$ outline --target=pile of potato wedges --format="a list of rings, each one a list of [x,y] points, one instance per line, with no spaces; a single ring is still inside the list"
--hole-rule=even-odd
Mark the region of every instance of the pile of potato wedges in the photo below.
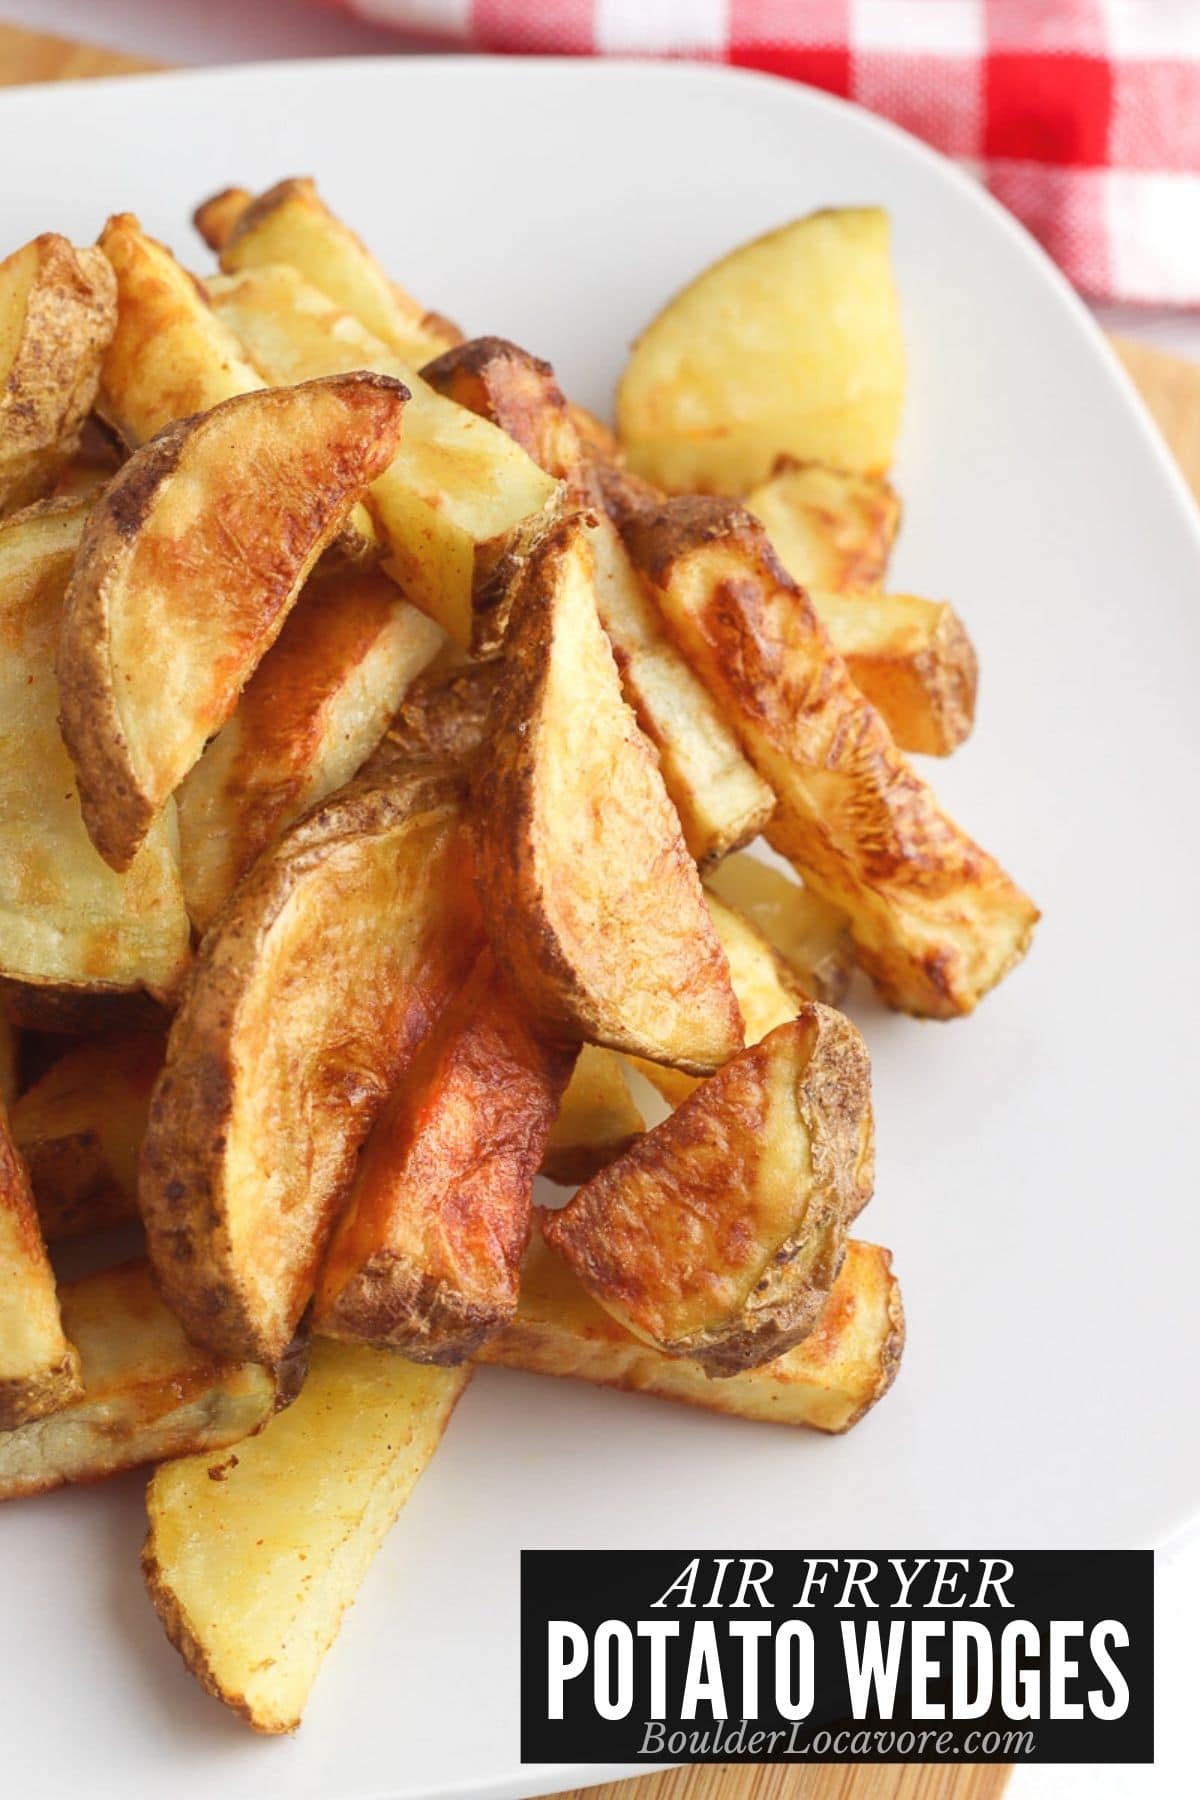
[[[816,213],[735,251],[669,303],[636,344],[617,389],[615,433],[564,396],[549,365],[503,339],[464,335],[396,285],[306,179],[224,191],[195,214],[219,269],[196,277],[127,213],[111,217],[93,248],[47,233],[0,263],[0,1496],[8,1500],[150,1464],[144,1575],[168,1635],[204,1686],[262,1731],[290,1730],[373,1553],[426,1465],[477,1362],[574,1377],[761,1421],[844,1432],[888,1389],[905,1332],[889,1252],[850,1235],[873,1190],[875,1160],[868,1050],[840,1004],[857,969],[895,1009],[941,1021],[965,1015],[1025,954],[1038,913],[1001,866],[946,815],[907,753],[949,755],[973,725],[977,663],[965,627],[948,603],[888,591],[885,574],[901,511],[888,474],[904,399],[904,353],[884,214],[871,209]],[[54,1245],[91,1237],[96,1273],[59,1282]],[[111,1228],[144,1234],[144,1255],[113,1265]],[[563,1205],[534,1206],[538,1173],[575,1190]]]

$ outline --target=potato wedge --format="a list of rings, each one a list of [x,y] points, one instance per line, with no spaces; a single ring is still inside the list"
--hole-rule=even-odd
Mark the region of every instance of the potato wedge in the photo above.
[[[562,1260],[536,1236],[523,1265],[518,1311],[511,1325],[481,1348],[476,1361],[546,1375],[566,1377],[677,1401],[745,1419],[840,1433],[849,1429],[887,1392],[898,1370],[904,1343],[904,1313],[889,1251],[854,1240],[847,1242],[842,1267],[813,1331],[780,1358],[716,1382],[693,1360],[666,1356],[633,1337],[593,1301]]]
[[[0,1434],[58,1410],[81,1392],[78,1354],[64,1332],[54,1277],[38,1221],[27,1170],[13,1141],[6,1110],[0,1105]]]
[[[617,390],[617,433],[632,470],[670,491],[741,494],[766,479],[781,454],[871,473],[888,468],[899,429],[905,382],[904,346],[890,259],[890,228],[886,213],[876,207],[818,211],[742,246],[705,270],[663,309],[637,340]]]
[[[255,197],[249,190],[233,185],[218,192],[201,203],[193,212],[192,221],[195,228],[210,250],[218,254],[229,238],[238,219]]]
[[[151,1258],[165,1296],[195,1341],[221,1355],[273,1362],[283,1353],[309,1300],[334,1219],[349,1190],[358,1149],[408,1058],[472,967],[482,942],[465,831],[463,790],[455,777],[431,767],[349,785],[297,822],[260,857],[201,946],[183,1006],[174,1023],[142,1153],[139,1194]]]
[[[543,1234],[591,1294],[628,1332],[668,1354],[692,1358],[714,1377],[737,1373],[782,1355],[814,1329],[841,1265],[847,1224],[869,1197],[874,1176],[869,1061],[859,1032],[842,1013],[805,1001],[799,1014],[735,1057],[625,1153],[577,1191],[560,1211],[540,1213]]]
[[[951,822],[894,745],[881,715],[860,696],[804,593],[783,571],[758,520],[731,503],[692,497],[645,508],[626,517],[622,528],[635,562],[651,586],[681,647],[739,731],[744,748],[778,795],[779,805],[764,831],[770,845],[798,867],[808,884],[847,914],[861,962],[888,1004],[919,1016],[947,1019],[967,1013],[1026,953],[1038,910],[995,861]]]
[[[573,1048],[547,1042],[526,1019],[486,950],[465,986],[443,1014],[390,1094],[361,1153],[351,1193],[327,1251],[314,1301],[313,1328],[320,1334],[395,1350],[416,1361],[453,1364],[465,1361],[512,1316],[516,1306],[520,1262],[530,1238],[533,1183],[576,1056]]]
[[[460,331],[447,320],[423,308],[409,293],[388,278],[366,246],[322,201],[311,178],[291,178],[280,182],[256,198],[232,218],[219,249],[222,268],[229,273],[282,264],[292,268],[321,293],[361,321],[363,326],[395,353],[416,367],[462,340]],[[223,229],[235,207],[230,190],[200,209],[212,230]]]
[[[0,1436],[0,1501],[40,1493],[71,1483],[96,1481],[168,1457],[204,1450],[210,1456],[261,1428],[302,1371],[289,1365],[282,1390],[270,1370],[253,1364],[222,1362],[191,1344],[156,1290],[147,1262],[139,1260],[63,1285],[60,1295],[64,1325],[79,1348],[83,1388],[77,1397],[51,1415]]]
[[[762,935],[795,976],[807,997],[835,1006],[845,997],[854,964],[854,951],[846,915],[796,879],[751,854],[734,853],[705,875],[705,889],[744,916]]]
[[[76,768],[85,821],[94,843],[113,869],[127,869],[162,806],[234,709],[239,691],[276,637],[312,566],[370,480],[392,459],[407,391],[391,378],[362,374],[238,396],[203,414],[168,427],[127,462],[91,513],[66,594],[57,659],[63,735]]]
[[[151,1092],[165,1057],[165,1037],[158,1033],[130,1033],[100,1037],[76,1046],[51,1064],[10,1110],[11,1133],[29,1171],[42,1231],[48,1243],[137,1219],[137,1163],[148,1120]]]
[[[756,1044],[778,1026],[796,1017],[807,995],[801,982],[756,925],[706,887],[706,903],[729,966],[731,982],[743,1023],[745,1044]],[[677,1069],[660,1066],[642,1058],[630,1058],[633,1064],[671,1106],[677,1106],[701,1084],[693,1077]]]
[[[881,586],[901,517],[900,500],[891,485],[882,477],[784,457],[765,482],[748,492],[743,505],[761,521],[783,566],[798,584],[832,593],[858,593]]]
[[[559,1184],[574,1186],[588,1179],[629,1148],[645,1129],[645,1121],[633,1098],[618,1057],[613,1052],[586,1044],[580,1051],[549,1136],[541,1168],[542,1175]]]
[[[897,746],[907,752],[947,756],[968,737],[973,726],[978,674],[977,656],[965,628],[951,605],[898,594],[839,595],[810,590],[811,604],[856,686],[882,715]]]
[[[177,797],[181,863],[186,904],[193,924],[202,933],[265,846],[299,814],[348,781],[376,748],[408,686],[435,654],[444,636],[433,622],[404,600],[393,583],[380,572],[341,566],[311,577],[278,637],[242,691],[234,713],[184,779]]]
[[[619,674],[597,616],[592,583],[592,555],[583,518],[575,514],[545,536],[529,562],[512,613],[505,659],[509,672],[493,713],[491,754],[478,765],[475,793],[476,845],[484,919],[498,964],[539,1020],[574,1041],[582,1039],[702,1073],[720,1065],[740,1043],[740,1024],[725,961],[653,752],[621,695]]]
[[[165,426],[264,386],[231,331],[212,311],[198,285],[167,248],[144,232],[134,214],[122,213],[109,218],[98,242],[116,277],[117,325],[104,354],[100,397],[101,411],[131,447],[141,445]]]
[[[120,876],[105,864],[88,838],[76,790],[75,775],[58,727],[60,696],[53,665],[64,594],[87,518],[87,502],[50,502],[0,523],[0,878],[0,981],[11,1017],[33,1025],[85,1028],[99,1016],[151,1010],[147,995],[166,1000],[177,991],[189,960],[189,934],[173,846],[173,808],[153,828],[128,872]]]
[[[270,382],[293,382],[365,367],[401,378],[411,394],[398,456],[372,486],[371,501],[387,546],[386,566],[411,602],[427,612],[463,646],[473,642],[473,594],[521,554],[558,505],[559,488],[507,434],[442,397],[360,323],[286,267],[276,265],[209,282],[209,297],[259,370]]]
[[[61,470],[74,454],[97,391],[102,353],[116,322],[115,286],[111,269],[98,250],[74,248],[64,237],[48,232],[0,262],[0,512],[11,512],[50,493]]]
[[[142,1558],[147,1588],[169,1637],[203,1687],[263,1733],[295,1730],[318,1669],[380,1545],[433,1455],[471,1370],[421,1367],[389,1353],[317,1339],[313,1345],[309,1377],[295,1402],[224,1461],[202,1454],[163,1464],[151,1478],[147,1495],[149,1530]]]
[[[601,515],[589,528],[593,548],[596,607],[620,669],[623,692],[647,737],[658,749],[663,777],[694,860],[705,866],[757,834],[774,806],[773,795],[742,754],[735,737],[707,693],[675,649],[640,584],[610,519]],[[428,365],[422,373],[443,394],[508,431],[543,469],[564,481],[569,495],[586,503],[599,498],[591,455],[578,434],[575,411],[566,404],[549,365],[504,340],[486,337],[460,346]],[[486,590],[496,604],[484,632],[485,641],[502,641],[516,583]]]
[[[370,765],[372,769],[392,766],[399,762],[447,762],[466,768],[489,741],[491,710],[505,675],[503,663],[494,661],[430,669],[415,681],[397,710]]]

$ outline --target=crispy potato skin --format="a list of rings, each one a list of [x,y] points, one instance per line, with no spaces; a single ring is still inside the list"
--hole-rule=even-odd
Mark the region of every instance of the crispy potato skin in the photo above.
[[[508,675],[495,704],[492,751],[476,770],[474,815],[480,891],[486,925],[498,964],[536,1017],[571,1041],[588,1040],[703,1073],[719,1065],[740,1043],[740,1021],[719,943],[652,750],[622,697],[616,665],[596,614],[585,522],[576,515],[546,535],[528,566],[513,608],[505,661]]]
[[[506,431],[544,471],[565,482],[577,503],[590,499],[585,465],[575,421],[549,364],[499,337],[483,337],[460,343],[421,367],[421,376],[438,392]]]
[[[500,660],[430,670],[417,679],[401,703],[369,767],[384,768],[407,762],[446,762],[466,769],[489,741],[490,723],[494,701],[505,679],[505,668]]]
[[[12,512],[50,492],[59,474],[78,448],[82,428],[95,400],[103,351],[118,317],[113,272],[100,251],[74,248],[66,239],[54,233],[42,235],[0,264],[0,512]]]
[[[442,634],[426,616],[407,604],[389,579],[377,570],[341,565],[312,576],[275,641],[241,693],[234,714],[185,779],[178,794],[180,857],[187,908],[196,930],[203,932],[262,850],[298,815],[353,777],[379,743],[407,687],[438,649]]]
[[[619,1058],[612,1052],[585,1044],[580,1051],[546,1146],[540,1173],[557,1184],[573,1186],[582,1183],[628,1149],[645,1129],[645,1120],[634,1101]]]
[[[88,834],[112,868],[127,869],[162,805],[233,710],[239,691],[279,631],[310,569],[364,488],[395,454],[407,389],[389,378],[362,374],[238,396],[197,417],[170,425],[128,460],[90,514],[66,595],[57,660],[63,734],[76,770]]]
[[[77,1046],[51,1064],[10,1110],[13,1138],[28,1168],[42,1231],[48,1243],[137,1219],[137,1159],[148,1121],[151,1093],[165,1057],[165,1037],[157,1032],[106,1036]]]
[[[533,1182],[576,1055],[572,1048],[547,1042],[524,1017],[487,951],[465,986],[438,1022],[385,1104],[360,1157],[352,1192],[327,1253],[314,1302],[315,1332],[392,1349],[416,1361],[455,1364],[466,1360],[512,1316],[516,1306],[520,1260],[529,1241]]]
[[[619,1159],[582,1187],[560,1212],[541,1214],[542,1233],[591,1293],[628,1330],[668,1354],[691,1357],[715,1377],[735,1373],[781,1356],[814,1328],[841,1265],[846,1225],[870,1195],[873,1174],[869,1062],[855,1026],[834,1010],[805,1002],[798,1016],[731,1060]]]
[[[482,939],[464,825],[464,792],[457,778],[434,767],[353,783],[300,819],[261,856],[201,945],[192,979],[170,1035],[166,1065],[155,1090],[141,1161],[139,1195],[152,1262],[165,1295],[194,1341],[222,1355],[275,1362],[289,1343],[314,1286],[326,1242],[353,1176],[356,1154],[400,1071],[474,963]]]
[[[0,1434],[55,1411],[81,1392],[78,1354],[63,1331],[53,1274],[38,1221],[27,1170],[14,1143],[5,1109],[0,1105]]]
[[[859,694],[806,597],[780,566],[760,525],[743,508],[696,496],[635,510],[624,518],[625,540],[686,655],[737,726],[744,746],[780,799],[765,833],[773,848],[793,862],[817,891],[848,914],[860,961],[890,1005],[919,1016],[946,1019],[967,1013],[1025,955],[1039,912],[996,862],[950,820],[895,746],[880,714]]]
[[[477,1361],[550,1376],[567,1377],[684,1403],[743,1419],[841,1433],[851,1428],[887,1392],[898,1370],[906,1330],[900,1291],[887,1249],[849,1240],[842,1267],[813,1331],[784,1355],[762,1366],[713,1382],[700,1364],[681,1357],[669,1357],[634,1338],[589,1296],[564,1263],[536,1236],[523,1266],[518,1311],[511,1325],[481,1349]]]
[[[173,807],[169,806],[127,873],[119,876],[103,863],[89,839],[80,810],[73,768],[59,729],[60,694],[53,667],[64,594],[87,517],[87,501],[44,502],[0,523],[0,1000],[16,1023],[59,1031],[99,1029],[107,1023],[159,1020],[178,990],[189,961],[189,935],[172,841]]]
[[[256,1431],[289,1396],[266,1367],[220,1361],[191,1344],[156,1291],[147,1262],[138,1260],[67,1284],[60,1290],[64,1322],[79,1346],[83,1386],[59,1411],[0,1438],[0,1501],[28,1496],[73,1483],[97,1481],[135,1467],[193,1451],[222,1449]]]
[[[318,1339],[313,1342],[310,1376],[295,1401],[224,1461],[200,1454],[160,1465],[147,1488],[149,1530],[141,1560],[147,1588],[169,1638],[202,1686],[261,1733],[294,1731],[313,1681],[373,1558],[434,1453],[472,1371],[420,1367],[392,1354]]]

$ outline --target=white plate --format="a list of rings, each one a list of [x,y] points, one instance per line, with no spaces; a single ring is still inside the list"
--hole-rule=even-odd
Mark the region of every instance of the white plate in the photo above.
[[[910,405],[898,478],[907,506],[896,584],[955,600],[982,654],[982,704],[975,738],[949,764],[929,769],[949,805],[1028,887],[1046,912],[1030,959],[970,1021],[934,1026],[863,1009],[876,1075],[880,1184],[863,1231],[894,1248],[911,1324],[908,1352],[893,1395],[846,1440],[749,1426],[645,1400],[490,1370],[480,1376],[348,1620],[294,1741],[260,1742],[198,1691],[162,1638],[139,1580],[140,1479],[8,1507],[0,1520],[0,1686],[6,1790],[19,1795],[346,1800],[434,1794],[512,1795],[599,1779],[603,1770],[517,1767],[517,1557],[521,1546],[1119,1546],[1163,1542],[1200,1509],[1200,1452],[1195,1431],[1197,1200],[1189,1137],[1198,1090],[1197,825],[1200,539],[1186,492],[1087,314],[1023,233],[970,183],[904,135],[845,105],[781,82],[701,68],[424,60],[296,65],[25,90],[0,100],[0,152],[8,170],[3,249],[49,227],[89,240],[108,211],[128,207],[191,260],[190,206],[219,185],[309,170],[399,277],[471,330],[503,333],[551,358],[572,395],[605,410],[629,339],[680,281],[735,243],[818,205],[878,201],[890,207],[911,358]]]

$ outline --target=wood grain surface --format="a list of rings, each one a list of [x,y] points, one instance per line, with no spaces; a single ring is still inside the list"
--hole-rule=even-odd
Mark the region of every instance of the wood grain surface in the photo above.
[[[1003,1766],[908,1765],[856,1764],[803,1769],[789,1766],[720,1765],[677,1769],[618,1784],[606,1784],[559,1797],[555,1800],[646,1800],[998,1800],[1011,1772]],[[1200,499],[1200,366],[1123,339],[1113,343],[1179,462],[1194,494]],[[161,64],[0,24],[0,86],[149,71]],[[121,196],[103,199],[115,209]]]

